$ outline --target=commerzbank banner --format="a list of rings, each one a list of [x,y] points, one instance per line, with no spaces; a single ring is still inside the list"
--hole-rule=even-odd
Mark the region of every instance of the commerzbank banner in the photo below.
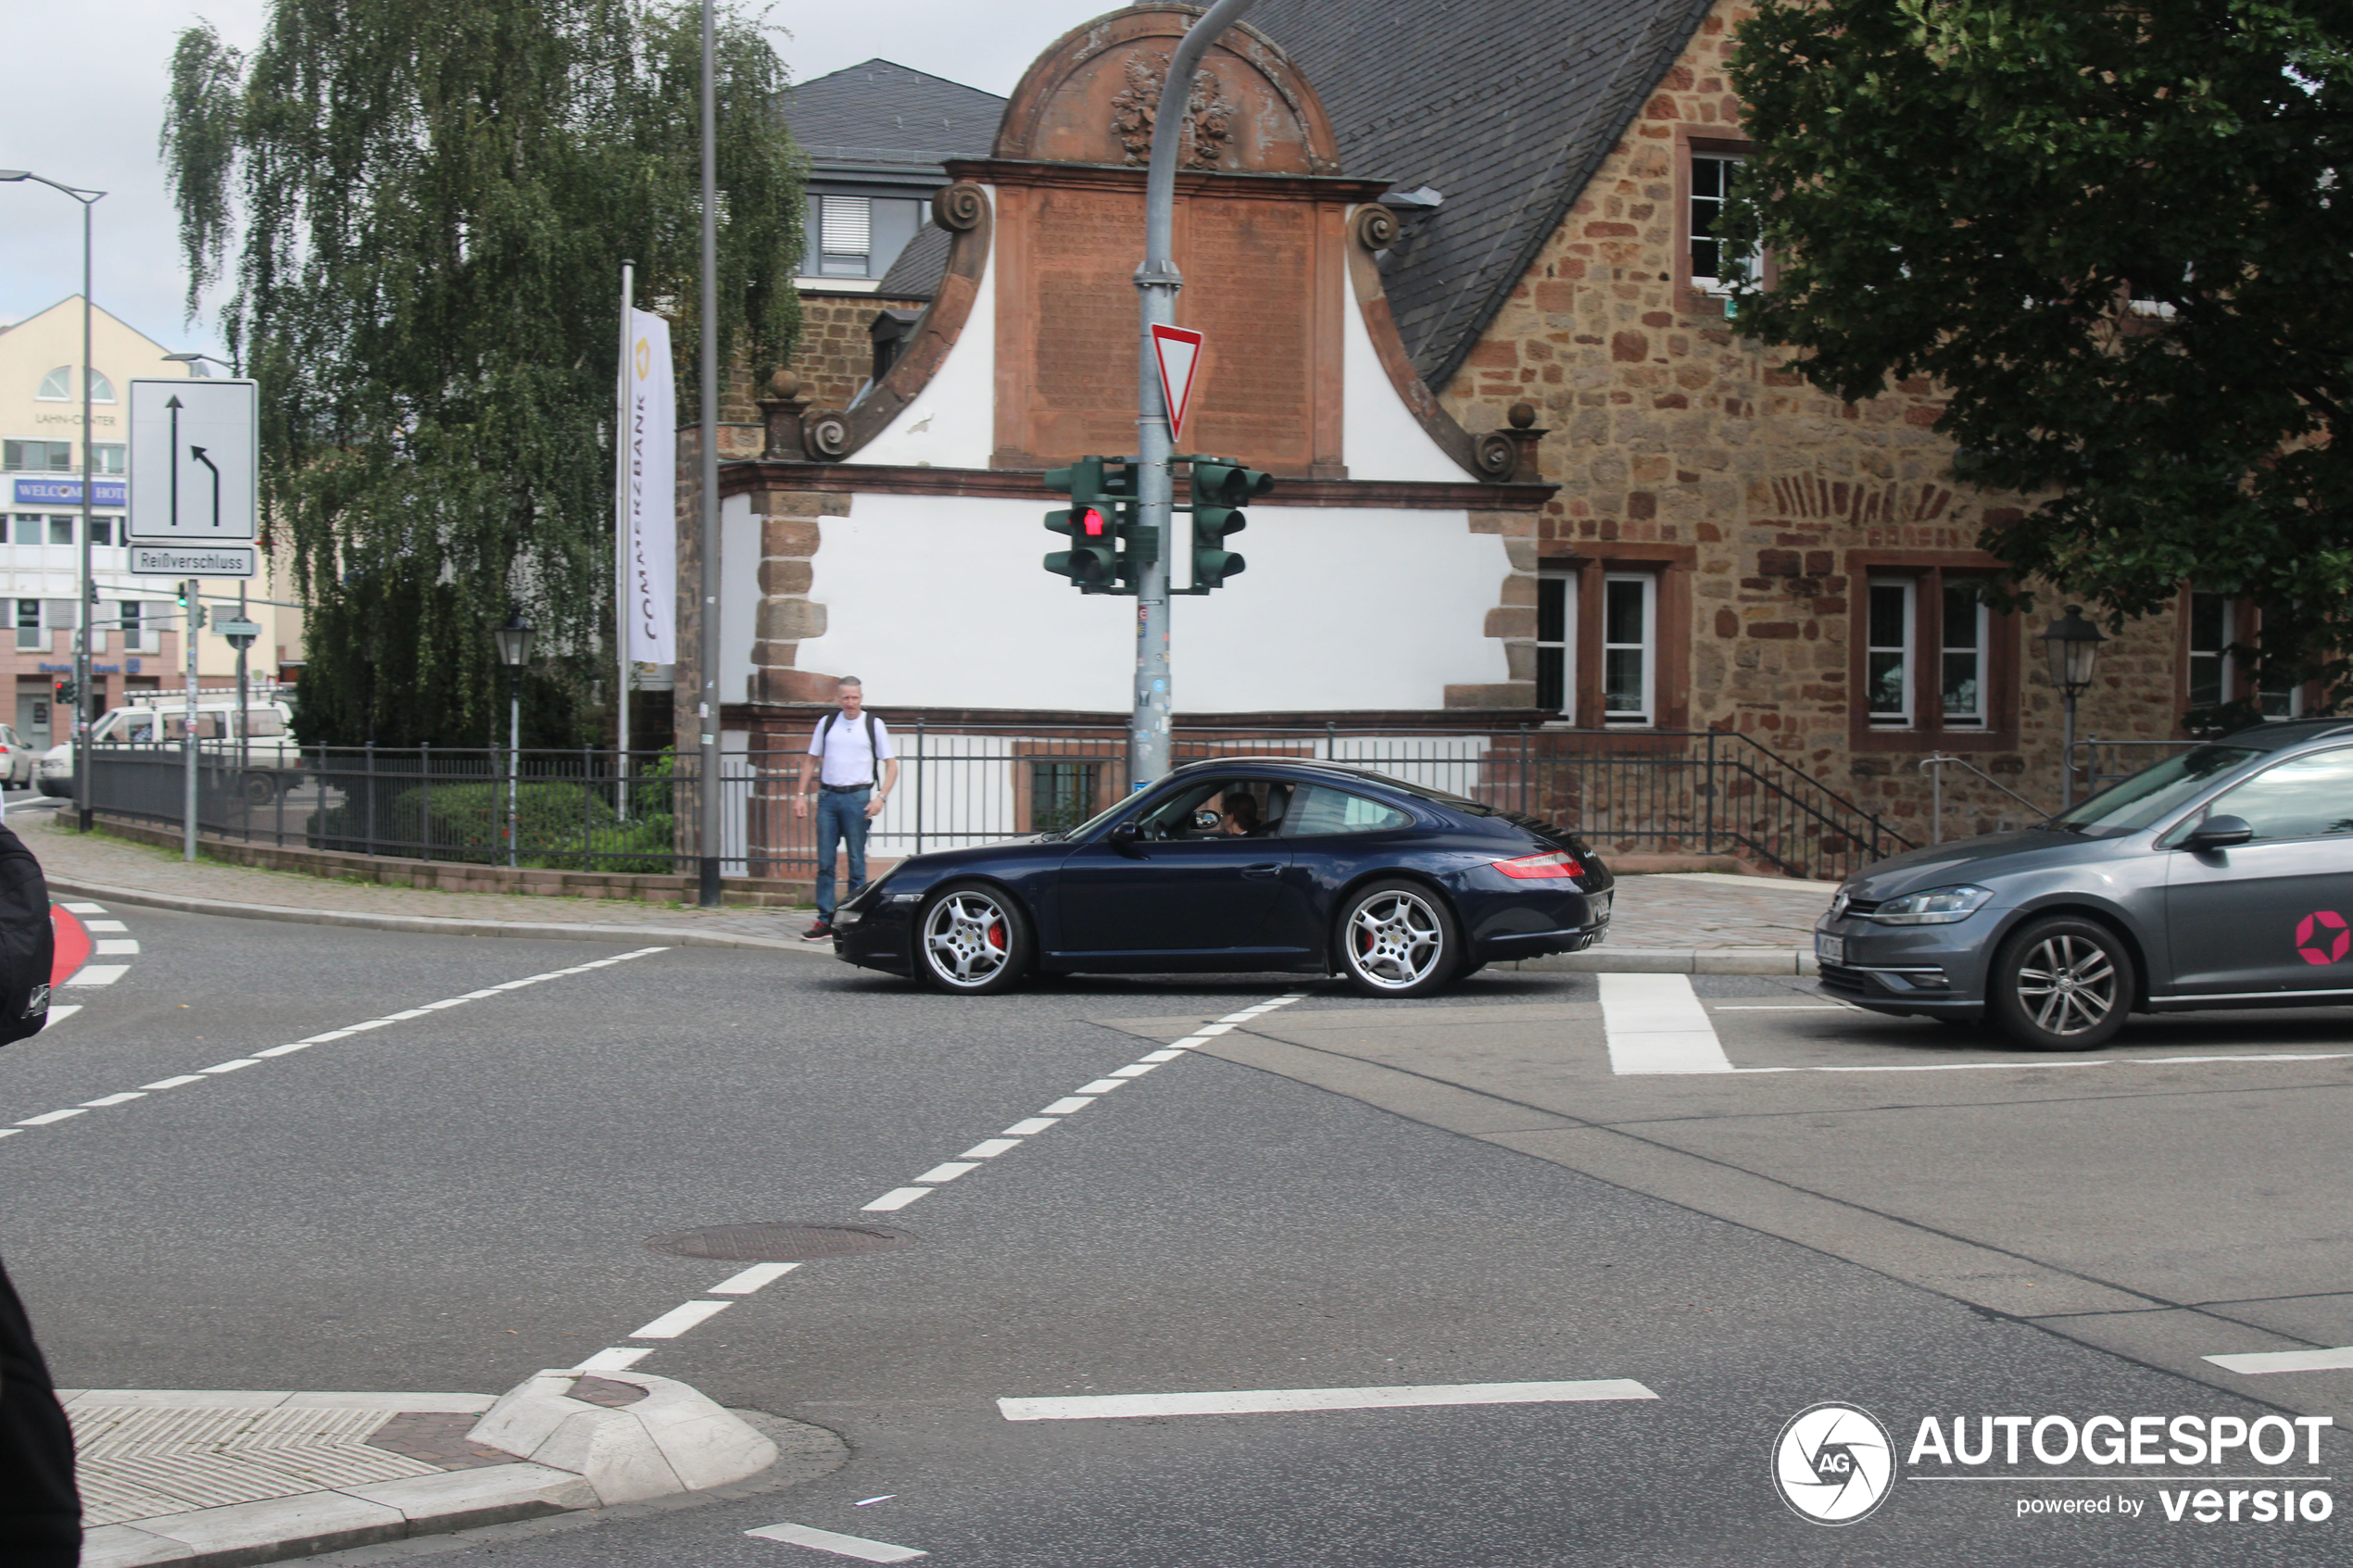
[[[624,354],[623,440],[625,480],[621,524],[622,585],[627,659],[639,663],[675,662],[676,485],[674,384],[667,322],[658,315],[632,309]]]

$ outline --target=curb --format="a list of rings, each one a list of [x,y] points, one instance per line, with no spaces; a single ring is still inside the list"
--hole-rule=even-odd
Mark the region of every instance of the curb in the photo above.
[[[644,1417],[578,1401],[556,1392],[583,1374],[542,1373],[508,1396],[239,1393],[195,1391],[103,1391],[101,1402],[196,1409],[248,1404],[449,1411],[479,1415],[481,1426],[522,1404],[533,1413],[554,1412],[573,1429],[573,1450],[551,1464],[522,1460],[393,1481],[353,1485],[97,1526],[84,1532],[82,1568],[231,1568],[530,1522],[535,1524],[632,1504],[665,1508],[805,1482],[837,1467],[847,1451],[831,1432],[756,1412],[727,1411],[675,1381],[620,1372],[594,1375],[646,1388]],[[565,1466],[564,1457],[588,1461],[582,1469]]]
[[[1813,953],[1802,948],[1733,947],[1707,949],[1602,948],[1521,960],[1507,967],[1521,972],[1714,974],[1718,975],[1811,975],[1818,972]]]
[[[377,913],[241,903],[117,886],[72,877],[48,876],[49,889],[92,898],[207,915],[420,934],[523,938],[658,942],[671,946],[720,947],[797,953],[831,959],[831,947],[812,947],[791,939],[658,927],[570,922],[506,921]]]

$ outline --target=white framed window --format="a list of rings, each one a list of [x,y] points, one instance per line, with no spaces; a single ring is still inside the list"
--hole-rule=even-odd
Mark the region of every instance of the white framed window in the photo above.
[[[1601,646],[1604,722],[1610,725],[1646,725],[1655,722],[1656,617],[1657,577],[1648,572],[1609,572],[1604,577]]]
[[[1871,579],[1868,585],[1865,684],[1869,723],[1878,728],[1908,728],[1914,726],[1914,657],[1917,620],[1917,585],[1911,579]]]
[[[1578,576],[1574,569],[1541,568],[1537,584],[1538,598],[1535,651],[1536,706],[1546,711],[1573,717],[1576,696],[1576,643]]]
[[[2229,650],[2235,638],[2235,606],[2227,595],[2194,591],[2190,597],[2187,700],[2192,709],[2215,707],[2230,700],[2235,687],[2234,661]]]
[[[44,520],[39,514],[15,514],[13,533],[9,535],[12,543],[20,546],[37,546],[44,542]]]
[[[71,380],[72,367],[60,365],[49,372],[42,379],[35,395],[37,400],[68,402],[71,397]]]
[[[110,379],[94,369],[89,371],[89,385],[92,401],[101,403],[112,403],[118,400]]]
[[[75,517],[71,514],[51,514],[48,518],[47,543],[52,546],[72,546],[75,542]]]
[[[1940,670],[1943,726],[1947,729],[1986,729],[1988,725],[1987,696],[1990,672],[1990,609],[1968,583],[1946,583],[1942,586]]]
[[[71,472],[74,467],[72,445],[69,441],[11,440],[0,445],[0,465],[12,471],[56,472]]]
[[[119,443],[92,443],[91,455],[94,472],[103,476],[122,476],[126,471],[127,445]]]
[[[16,646],[20,650],[47,651],[48,639],[42,624],[42,601],[36,598],[18,598],[15,605]]]
[[[1736,267],[1753,277],[1755,271],[1755,246],[1729,242],[1724,233],[1722,212],[1743,158],[1730,155],[1695,152],[1691,156],[1689,212],[1691,286],[1711,294],[1729,294],[1733,282],[1729,273]]]
[[[820,273],[825,276],[867,277],[872,255],[872,200],[866,197],[824,195],[815,198],[819,207]]]

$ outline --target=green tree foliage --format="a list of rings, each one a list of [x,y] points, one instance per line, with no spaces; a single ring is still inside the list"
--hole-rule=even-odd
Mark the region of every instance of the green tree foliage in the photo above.
[[[2029,496],[2022,514],[1995,513],[1982,542],[2011,565],[2010,593],[2038,575],[2121,618],[2167,606],[2184,580],[2265,604],[2270,678],[2342,671],[2353,627],[2353,10],[2317,0],[2153,0],[2092,6],[2014,0],[1765,0],[1741,31],[1733,80],[1758,145],[1729,220],[1762,235],[1772,263],[1769,287],[1744,287],[1736,306],[1740,332],[1799,350],[1792,367],[1818,388],[1857,401],[1903,378],[1931,377],[1949,397],[1938,427],[1958,443],[1957,479]]]
[[[163,141],[190,272],[190,314],[216,279],[233,286],[222,318],[231,347],[261,385],[267,526],[290,546],[312,619],[301,725],[308,743],[481,744],[504,716],[490,627],[517,604],[537,626],[564,731],[585,728],[590,684],[610,684],[613,436],[620,260],[636,260],[640,301],[672,299],[679,366],[698,356],[699,19],[696,6],[611,0],[273,0],[262,41],[245,58],[201,23],[178,37]],[[799,326],[791,270],[802,245],[801,163],[778,114],[786,74],[755,21],[723,9],[716,47],[720,345],[760,375],[786,357]],[[681,376],[681,417],[692,418],[697,377]]]

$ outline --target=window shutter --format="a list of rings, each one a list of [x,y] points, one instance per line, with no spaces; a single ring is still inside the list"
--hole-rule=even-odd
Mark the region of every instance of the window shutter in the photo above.
[[[822,249],[826,254],[862,257],[869,253],[871,239],[871,204],[869,198],[825,196],[822,203]]]

